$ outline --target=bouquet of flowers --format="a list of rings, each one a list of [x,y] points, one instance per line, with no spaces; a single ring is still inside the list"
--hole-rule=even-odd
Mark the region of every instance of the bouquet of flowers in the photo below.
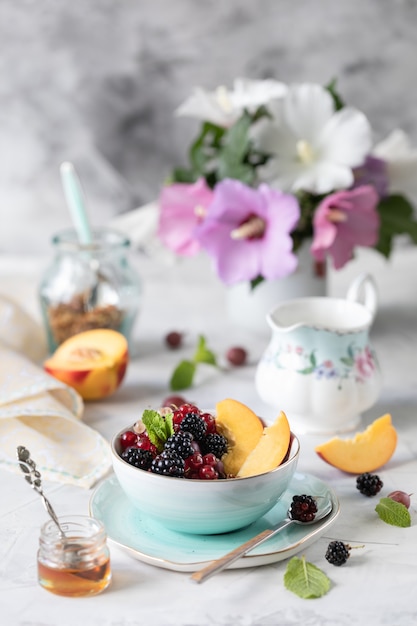
[[[253,286],[264,280],[282,278],[294,272],[297,266],[297,251],[305,240],[315,261],[322,262],[330,258],[335,269],[340,269],[352,258],[357,246],[372,247],[389,258],[395,235],[406,234],[417,244],[417,225],[411,201],[417,189],[417,150],[412,149],[405,134],[398,129],[377,145],[373,145],[371,124],[362,112],[345,104],[337,91],[335,81],[326,86],[308,83],[289,85],[273,80],[256,81],[237,79],[232,90],[220,87],[213,92],[197,89],[178,109],[177,114],[201,120],[201,128],[189,151],[189,166],[175,169],[160,193],[158,235],[163,244],[179,255],[191,256],[203,250],[211,256],[218,276],[227,285],[249,280]]]

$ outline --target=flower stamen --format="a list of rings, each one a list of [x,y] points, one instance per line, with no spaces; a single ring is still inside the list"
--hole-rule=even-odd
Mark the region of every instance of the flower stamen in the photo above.
[[[327,220],[335,224],[340,223],[346,222],[348,218],[345,212],[342,211],[338,209],[331,209],[328,214],[327,216]]]
[[[237,228],[231,231],[230,235],[232,239],[237,240],[244,239],[248,239],[261,238],[265,231],[266,225],[264,220],[257,216],[251,216],[247,221],[242,224]]]
[[[297,155],[300,161],[305,164],[311,164],[314,160],[314,152],[310,143],[305,140],[298,140],[296,144]]]
[[[218,103],[221,108],[226,113],[233,113],[233,104],[230,98],[228,89],[224,86],[219,86],[216,90],[216,99]]]

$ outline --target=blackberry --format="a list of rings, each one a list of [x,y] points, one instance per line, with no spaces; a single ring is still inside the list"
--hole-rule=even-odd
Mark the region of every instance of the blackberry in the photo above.
[[[208,433],[201,442],[201,448],[203,454],[212,453],[219,459],[226,453],[228,448],[228,444],[227,440],[223,435],[215,433],[217,434]]]
[[[350,555],[350,546],[340,541],[331,541],[328,546],[325,555],[326,560],[330,563],[336,566],[340,566],[345,564]]]
[[[356,482],[356,488],[364,495],[368,497],[374,496],[383,488],[383,483],[377,475],[373,475],[366,472],[357,477]]]
[[[292,499],[289,515],[291,519],[303,522],[309,522],[313,521],[317,512],[317,505],[315,500],[312,496],[303,494],[304,495],[294,495]]]
[[[150,469],[153,459],[152,453],[148,450],[134,447],[127,447],[121,454],[121,458],[130,464],[136,467],[141,469],[146,470]]]
[[[181,421],[180,426],[180,431],[190,432],[197,441],[202,440],[205,434],[206,434],[207,426],[206,422],[200,416],[200,415],[194,412],[188,412]]]
[[[164,450],[169,450],[174,452],[183,459],[190,457],[194,453],[194,449],[192,443],[193,435],[189,432],[178,431],[180,432],[175,433],[165,441]]]
[[[161,475],[182,478],[184,477],[185,465],[184,460],[173,451],[167,451],[163,452],[153,459],[150,470],[154,473]]]

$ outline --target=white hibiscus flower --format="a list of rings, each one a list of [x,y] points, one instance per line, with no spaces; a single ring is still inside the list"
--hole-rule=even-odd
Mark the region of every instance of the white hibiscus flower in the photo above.
[[[260,170],[260,174],[265,181],[285,191],[303,190],[319,194],[324,194],[337,189],[346,189],[354,183],[352,169],[362,164],[371,147],[371,127],[365,115],[356,109],[347,107],[335,112],[333,100],[328,90],[317,84],[305,84],[289,86],[288,92],[283,98],[270,102],[267,107],[273,119],[263,118],[253,127],[253,138],[257,147],[262,151],[271,155],[270,160]]]
[[[389,191],[392,193],[402,193],[417,201],[417,150],[412,147],[408,136],[401,129],[396,129],[390,133],[386,139],[376,145],[373,151],[373,155],[385,161],[387,165]]]
[[[287,88],[285,84],[274,80],[252,80],[242,78],[234,80],[234,89],[230,90],[223,86],[217,87],[215,91],[211,92],[196,87],[193,94],[176,110],[176,115],[194,117],[227,128],[237,121],[245,109],[252,113],[261,105],[265,105],[275,98],[279,98],[286,94]]]

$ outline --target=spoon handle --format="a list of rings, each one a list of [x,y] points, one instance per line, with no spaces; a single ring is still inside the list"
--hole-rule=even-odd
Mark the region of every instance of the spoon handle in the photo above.
[[[286,519],[273,528],[265,530],[220,558],[215,560],[204,568],[194,573],[191,577],[191,579],[198,583],[201,583],[224,569],[229,565],[262,543],[282,530],[293,522],[293,520]]]

